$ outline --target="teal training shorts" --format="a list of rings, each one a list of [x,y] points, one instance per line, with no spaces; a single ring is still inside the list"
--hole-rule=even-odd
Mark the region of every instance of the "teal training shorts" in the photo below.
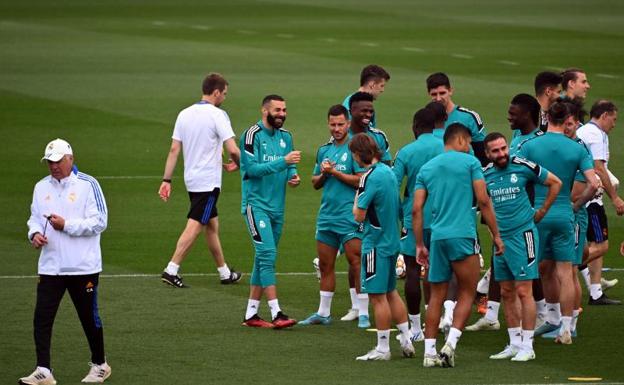
[[[321,226],[317,223],[315,239],[320,242],[337,249],[342,249],[343,245],[352,239],[357,238],[361,240],[363,233],[357,231],[358,227],[357,223],[348,221],[339,221],[331,226]]]
[[[368,253],[362,255],[361,266],[361,293],[382,294],[393,292],[396,288],[396,267],[397,255],[389,256],[381,256],[377,255],[376,250],[374,249]]]
[[[538,260],[541,261],[546,259],[561,262],[573,262],[576,258],[575,241],[574,222],[571,217],[570,220],[543,220],[537,224],[540,240],[539,245]]]
[[[451,238],[431,241],[429,260],[429,282],[436,283],[447,282],[451,280],[452,274],[452,269],[451,262],[460,261],[471,255],[479,254],[480,250],[479,242],[477,238]]]
[[[401,232],[400,245],[400,253],[406,256],[416,257],[416,244],[413,229],[409,228],[402,228]],[[430,248],[431,231],[430,229],[423,229],[423,240],[425,247]]]
[[[531,228],[520,230],[509,235],[502,236],[502,240],[505,246],[505,251],[503,255],[495,255],[493,259],[494,267],[494,275],[496,281],[520,281],[537,279],[539,275],[538,270],[537,251],[539,248],[539,235],[536,227],[531,225]]]

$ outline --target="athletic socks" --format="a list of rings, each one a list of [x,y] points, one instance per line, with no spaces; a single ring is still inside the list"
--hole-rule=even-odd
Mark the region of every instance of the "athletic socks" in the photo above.
[[[546,321],[553,325],[559,325],[561,322],[561,318],[560,303],[546,303],[547,309],[547,316]]]
[[[579,270],[588,290],[590,290],[591,286],[590,275],[589,269],[586,265],[582,265],[585,267],[581,269],[580,268],[579,266]]]
[[[411,324],[411,331],[414,336],[419,335],[417,334],[422,333],[422,329],[421,322],[420,314],[416,314],[416,315],[409,314],[408,316]]]
[[[425,355],[427,355],[432,356],[437,355],[436,345],[436,341],[435,337],[430,339],[425,339],[424,345],[425,347]]]
[[[453,328],[450,329],[446,342],[451,348],[455,350],[460,337],[461,337],[462,333],[459,329],[453,327]]]
[[[351,302],[351,309],[355,309],[358,310],[359,308],[358,296],[357,292],[355,288],[350,288],[349,290]]]
[[[477,288],[477,293],[484,295],[488,295],[489,283],[490,275],[491,273],[489,268],[488,270],[480,280],[478,283]]]
[[[42,373],[47,376],[50,376],[51,374],[51,370],[49,368],[38,366],[37,369]]]
[[[539,317],[545,320],[547,315],[547,308],[546,304],[545,299],[541,299],[543,300],[536,301],[536,310]]]
[[[571,334],[572,333],[576,331],[578,319],[580,314],[580,310],[579,309],[575,309],[574,311],[573,309],[572,319],[570,327]]]
[[[561,336],[563,332],[566,331],[570,332],[571,330],[571,325],[572,317],[568,316],[562,316],[561,319],[561,328],[559,333]]]
[[[327,317],[330,315],[332,299],[334,294],[333,292],[325,291],[320,291],[320,301],[319,308],[317,312],[317,314],[323,317]]]
[[[521,335],[522,333],[522,340],[521,345],[524,350],[533,350],[534,330],[522,330]]]
[[[281,311],[278,301],[277,297],[276,299],[270,300],[268,301],[268,305],[270,309],[271,313],[271,317],[273,320],[280,311]]]
[[[227,279],[230,278],[231,272],[227,264],[225,264],[221,267],[217,267],[217,270],[219,274],[221,280]]]
[[[249,298],[245,316],[245,320],[249,319],[258,313],[259,309],[260,301],[258,300],[250,299]]]
[[[383,353],[389,352],[390,350],[389,344],[390,330],[378,330],[377,333],[378,342],[377,343],[376,350]]]
[[[409,324],[407,321],[400,324],[397,324],[397,328],[403,337],[403,340],[408,341],[410,340],[410,333]]]
[[[359,316],[368,316],[369,314],[369,299],[368,294],[362,293],[358,294],[357,293],[358,303]]]
[[[487,304],[487,311],[485,315],[485,318],[492,323],[497,321],[499,312],[500,304],[499,302],[492,301],[488,301]]]
[[[166,268],[165,267],[165,271],[167,274],[174,275],[174,276],[178,274],[179,268],[180,267],[179,265],[174,263],[175,262],[169,262]]]
[[[515,327],[513,328],[509,328],[507,329],[511,346],[517,348],[521,347],[522,343],[522,332],[521,327]]]
[[[602,290],[601,285],[600,283],[596,284],[591,284],[590,287],[590,294],[592,299],[596,300],[600,298],[603,294]]]
[[[452,323],[453,318],[453,314],[455,306],[455,302],[450,300],[446,300],[444,303],[444,310],[445,308],[444,316],[444,320],[446,320],[449,324]]]

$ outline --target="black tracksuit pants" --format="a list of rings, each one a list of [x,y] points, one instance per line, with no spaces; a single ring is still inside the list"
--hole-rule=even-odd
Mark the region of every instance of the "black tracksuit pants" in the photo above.
[[[50,368],[50,350],[53,325],[58,308],[66,290],[68,291],[78,315],[91,350],[91,362],[95,364],[101,364],[105,362],[102,322],[99,317],[97,297],[99,273],[88,275],[40,275],[37,290],[37,298],[34,316],[34,336],[37,358],[37,366]]]

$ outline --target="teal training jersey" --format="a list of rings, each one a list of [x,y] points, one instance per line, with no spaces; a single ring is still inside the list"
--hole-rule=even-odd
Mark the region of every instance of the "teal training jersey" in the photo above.
[[[418,173],[415,190],[427,190],[427,201],[431,201],[432,208],[431,241],[453,238],[473,238],[477,237],[475,211],[473,207],[474,194],[473,189],[473,182],[484,178],[479,160],[473,156],[466,153],[454,151],[447,151],[437,156],[425,164]]]
[[[433,133],[434,136],[442,140],[443,141],[445,130],[445,128],[434,128]]]
[[[378,129],[369,127],[365,132],[368,135],[374,139],[382,155],[381,161],[386,162],[391,162],[392,158],[390,154],[390,148],[388,140],[386,134],[382,131]],[[348,136],[349,134],[349,141],[354,134],[349,127]]]
[[[523,157],[540,165],[556,175],[562,182],[562,187],[546,217],[555,220],[572,220],[572,207],[570,199],[570,194],[575,176],[578,170],[582,172],[593,168],[593,164],[587,156],[587,150],[571,139],[560,133],[546,132],[524,142],[520,147],[518,154]],[[546,198],[547,187],[537,184],[535,188],[535,207],[540,207]]]
[[[352,212],[354,198],[356,193],[356,188],[341,181],[331,175],[326,175],[326,179],[323,186],[323,190],[320,207],[317,219],[317,226],[330,226],[337,221],[347,219],[351,220],[355,223]],[[337,145],[333,137],[329,142],[319,148],[317,152],[316,162],[313,173],[316,176],[321,174],[321,164],[324,160],[328,160],[333,163],[336,170],[344,174],[353,175],[359,173],[363,173],[367,170],[360,167],[353,158],[349,148],[349,142],[347,139],[343,144]]]
[[[423,165],[436,156],[444,152],[444,145],[442,141],[432,134],[422,134],[413,142],[408,144],[399,150],[394,160],[393,169],[399,188],[400,188],[403,178],[408,177],[403,195],[402,207],[403,211],[403,228],[412,229],[412,214],[413,194],[417,175]],[[431,207],[430,203],[426,203],[424,209],[423,228],[427,229],[430,228],[431,218]]]
[[[450,125],[454,123],[460,123],[470,129],[473,142],[482,142],[484,139],[487,132],[481,119],[478,113],[460,106],[456,105],[454,109],[450,113],[445,123],[445,130]]]
[[[245,131],[240,138],[241,158],[240,171],[242,179],[242,211],[244,215],[248,204],[270,212],[283,213],[285,201],[285,192],[287,181],[298,172],[294,164],[288,165],[283,157],[293,150],[292,135],[284,129],[267,129],[260,121]]]
[[[544,184],[549,172],[535,163],[519,157],[511,157],[506,167],[501,169],[491,163],[482,170],[487,184],[487,189],[492,201],[499,230],[504,235],[528,228],[533,222],[534,210],[530,202],[526,189],[527,183],[535,183]]]
[[[342,104],[347,110],[349,114],[349,121],[351,118],[350,107],[349,103],[351,98],[354,94],[353,92],[352,94],[350,94],[343,100]],[[373,127],[371,128],[377,127],[376,116],[375,112],[373,112],[371,119],[369,123],[369,127]]]
[[[527,135],[522,135],[520,130],[514,130],[514,135],[511,142],[509,146],[509,152],[510,156],[516,155],[520,147],[523,142],[534,137],[538,135],[537,133],[543,132],[537,128]]]
[[[367,210],[364,226],[364,232],[361,251],[363,256],[375,249],[377,256],[386,257],[395,256],[399,251],[400,242],[399,237],[399,195],[396,187],[397,183],[391,168],[382,162],[377,162],[362,176],[357,194],[357,207]]]

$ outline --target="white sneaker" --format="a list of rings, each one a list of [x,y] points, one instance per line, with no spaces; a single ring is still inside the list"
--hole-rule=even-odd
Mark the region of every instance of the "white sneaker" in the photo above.
[[[440,322],[439,325],[439,329],[444,332],[445,336],[447,335],[449,331],[452,326],[452,320],[448,319],[443,317]]]
[[[444,367],[454,367],[454,349],[452,348],[447,344],[445,344],[439,353],[443,368]]]
[[[414,347],[412,343],[412,337],[410,332],[410,336],[407,338],[401,338],[400,343],[402,351],[403,356],[407,358],[411,358],[415,356],[415,351]]]
[[[20,378],[18,381],[19,384],[36,385],[56,385],[57,383],[52,374],[46,374],[39,370],[37,367],[34,372],[29,375],[30,376]]]
[[[321,276],[320,268],[319,263],[319,258],[317,257],[313,259],[312,263],[316,273],[317,278],[320,282]]]
[[[88,375],[82,379],[81,382],[86,383],[103,383],[111,374],[112,370],[110,366],[105,362],[100,365],[89,363],[90,368]]]
[[[555,338],[555,343],[560,344],[572,344],[572,337],[570,331],[563,331],[560,335]]]
[[[499,330],[500,328],[500,324],[498,320],[492,322],[485,318],[486,317],[480,317],[474,324],[470,325],[465,328],[466,331],[470,331],[493,330]]]
[[[527,350],[521,349],[512,359],[511,357],[511,361],[520,362],[525,362],[530,360],[534,360],[536,356],[534,351],[533,349],[529,350]]]
[[[416,333],[413,333],[412,331],[411,341],[414,342],[421,342],[425,340],[424,334],[422,330],[421,330]]]
[[[536,316],[536,321],[534,330],[536,330],[545,323],[545,320],[543,315],[539,313]]]
[[[437,355],[425,355],[423,361],[423,367],[443,367],[442,362],[439,356]]]
[[[359,311],[360,310],[351,308],[351,309],[348,310],[347,314],[345,314],[342,318],[341,316],[341,321],[351,321],[358,320],[359,316]]]
[[[386,361],[391,359],[391,355],[390,351],[386,352],[381,352],[379,351],[375,348],[366,354],[355,358],[357,359],[355,360],[362,361],[384,360]]]
[[[507,345],[504,350],[496,354],[490,356],[489,358],[495,360],[500,360],[509,359],[515,357],[519,352],[517,348],[513,346],[509,345]]]
[[[602,290],[602,291],[606,291],[611,288],[618,284],[619,280],[617,279],[607,280],[603,278],[602,277],[600,282]]]

